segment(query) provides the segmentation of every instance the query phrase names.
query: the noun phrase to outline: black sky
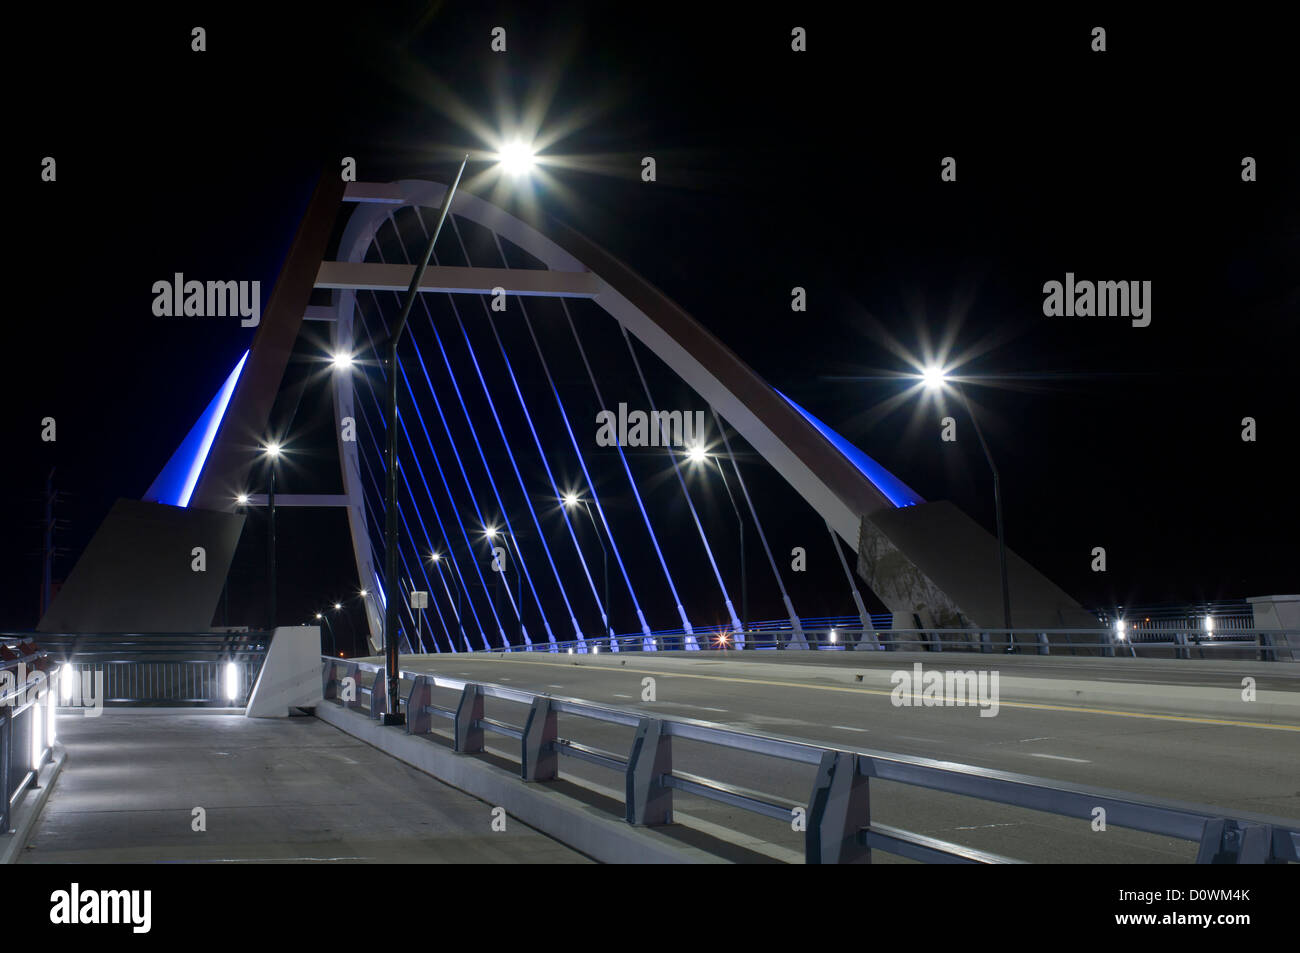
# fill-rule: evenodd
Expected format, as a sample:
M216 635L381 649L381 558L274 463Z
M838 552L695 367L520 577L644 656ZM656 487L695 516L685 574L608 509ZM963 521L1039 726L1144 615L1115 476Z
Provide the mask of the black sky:
M1282 27L1267 15L1154 21L1099 8L1018 16L921 8L909 15L836 5L701 12L698 5L407 3L381 7L139 9L67 19L52 6L23 16L10 38L41 70L11 90L11 307L6 324L0 628L29 628L36 622L40 491L51 466L66 492L63 574L118 496L140 497L250 339L227 323L153 318L151 284L176 272L273 281L317 172L355 155L363 180L449 176L448 149L483 145L454 122L435 78L491 126L551 74L557 79L545 129L568 116L586 116L551 152L596 157L609 174L556 172L582 206L543 195L544 210L596 240L680 303L774 385L834 426L929 499L949 499L990 529L994 520L988 474L974 441L939 442L937 415L875 414L899 383L842 380L909 369L881 343L886 334L914 348L926 337L984 351L962 373L999 376L1007 387L970 387L1003 472L1008 544L1087 605L1180 602L1296 591L1297 314L1300 310L1300 145ZM280 599L292 621L356 584L341 525L285 525L302 556L286 565ZM1070 271L1082 278L1153 281L1153 325L1139 330L1118 319L1044 318L1041 285ZM250 525L234 578L258 579L257 527ZM790 314L790 288L808 288L809 313ZM58 183L39 182L40 159L58 157ZM791 27L808 28L808 53L790 52ZM640 157L656 156L658 182L640 182ZM208 52L190 52L190 28L207 27ZM1108 573L1089 571L1092 547L1107 547ZM1090 29L1108 28L1108 52L1089 51ZM957 157L958 182L940 182L941 157ZM58 419L58 443L39 441L43 416ZM508 53L490 52L492 27L507 28ZM1258 160L1259 182L1241 182L1241 158ZM1244 416L1258 420L1258 442L1239 439Z

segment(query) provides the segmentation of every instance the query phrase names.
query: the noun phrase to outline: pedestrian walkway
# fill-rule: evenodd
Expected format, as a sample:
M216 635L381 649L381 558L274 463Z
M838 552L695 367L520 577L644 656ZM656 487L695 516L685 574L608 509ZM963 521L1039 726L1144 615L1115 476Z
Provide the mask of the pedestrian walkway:
M371 862L396 863L588 863L589 859L516 820L494 818L492 806L439 782L312 717L250 719L238 714L118 709L94 718L68 713L59 721L59 738L69 756L19 863L126 863Z

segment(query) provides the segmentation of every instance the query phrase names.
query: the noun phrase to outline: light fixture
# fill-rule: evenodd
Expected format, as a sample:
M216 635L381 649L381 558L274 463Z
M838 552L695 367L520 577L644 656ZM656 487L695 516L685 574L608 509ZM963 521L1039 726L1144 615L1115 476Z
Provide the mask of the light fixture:
M690 462L695 463L702 463L707 457L705 449L702 445L695 445L687 449L687 456Z
M832 628L829 633L829 641L833 644L837 643L837 631Z
M61 668L59 680L61 701L65 703L71 703L73 684L74 670L70 663L65 662Z
M225 672L225 692L227 700L232 702L238 697L238 666L233 661L226 663Z
M57 739L56 726L55 692L50 688L47 692L47 710L46 715L47 737L47 746L52 747Z
M1121 641L1126 641L1125 627L1125 623L1122 619L1116 622L1116 636Z
M273 458L277 457L281 451L281 445L277 442L269 442L264 448L264 452L269 456Z
M321 620L323 617L321 613L317 612L314 617L317 620Z
M350 369L353 364L353 358L351 354L344 352L339 352L332 355L330 361L333 366L337 369L344 370Z
M249 496L245 493L240 493L236 498L236 502L241 505L246 505L249 501Z
M933 390L941 387L947 378L942 368L937 366L932 365L923 369L921 377L924 385L928 389Z
M1212 616L1206 615L1204 624L1207 635L1212 636L1214 629L1214 621Z
M515 140L503 145L497 156L499 163L505 172L513 176L518 176L526 173L535 166L536 157L531 146L521 140Z
M566 507L573 507L580 501L577 495L573 493L568 493L563 497L563 502Z
M31 725L30 768L34 771L39 770L44 754L41 705L39 699L31 707Z
M364 588L360 590L359 595L364 598L368 595L368 591Z
M485 535L490 539L494 539L498 534L498 530L494 527L487 527L485 530Z
M431 554L431 560L434 562L439 562L442 557L440 553L436 552Z
M342 606L341 607L341 603L336 602L335 604L334 602L334 609L337 610L341 610Z

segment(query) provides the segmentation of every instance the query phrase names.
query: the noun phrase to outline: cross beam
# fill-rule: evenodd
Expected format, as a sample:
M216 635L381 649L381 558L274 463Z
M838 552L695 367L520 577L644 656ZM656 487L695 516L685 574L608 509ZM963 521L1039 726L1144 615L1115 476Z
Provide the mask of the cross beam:
M548 270L431 266L426 269L418 290L422 292L443 292L492 295L498 288L510 295L591 298L603 291L603 282L590 272L569 272ZM406 292L414 272L414 265L335 261L322 261L315 282L315 288Z

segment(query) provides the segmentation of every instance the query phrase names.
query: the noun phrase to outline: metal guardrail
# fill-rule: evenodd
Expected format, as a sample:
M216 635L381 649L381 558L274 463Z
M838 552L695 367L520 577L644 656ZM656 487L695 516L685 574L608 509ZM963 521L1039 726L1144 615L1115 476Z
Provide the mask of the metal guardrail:
M0 661L0 672L4 673L4 687L0 689L0 822L0 836L9 836L12 813L37 780L40 770L52 756L54 743L57 737L55 700L59 674L49 661L48 652L36 650L30 643L5 643L6 654L14 657Z
M803 810L807 863L842 863L869 860L871 851L879 850L920 861L944 863L1016 863L1010 858L876 823L870 818L869 791L872 778L1093 822L1097 808L1104 809L1107 824L1185 840L1197 844L1196 863L1300 863L1300 830L1289 820L1052 781L1036 777L885 752L838 748L740 731L690 719L659 717L520 689L426 673L401 672L410 687L404 705L408 734L428 734L434 717L451 721L454 751L465 754L483 753L486 731L518 741L523 781L556 780L560 756L573 757L623 774L625 819L636 826L671 823L674 791L704 797L789 824ZM816 766L816 777L806 804L673 769L672 738L699 742L759 756ZM384 669L377 664L322 657L323 698L338 699L343 679L352 678L351 695L343 703L377 718L387 709ZM559 736L559 715L635 728L633 743L626 756L596 748ZM530 706L524 725L514 725L485 715L486 697ZM432 704L433 687L461 691L456 708Z
M804 631L808 649L827 651L955 651L962 652L1084 655L1096 657L1253 658L1262 661L1300 661L1300 630L1270 629L1243 629L1209 633L1198 627L1141 631L1139 640L1119 636L1115 631L1100 628L1040 629L882 629L836 628ZM689 649L684 635L655 636L647 647L644 635L630 635L498 648L489 652L561 652L581 654L601 652L685 651ZM716 633L707 641L697 632L700 649L743 651L766 650L801 650L805 647L771 631L750 631L737 635L729 632Z
M82 695L93 694L97 704L115 707L245 707L261 668L269 645L270 633L256 631L212 633L153 633L39 634L40 643Z

